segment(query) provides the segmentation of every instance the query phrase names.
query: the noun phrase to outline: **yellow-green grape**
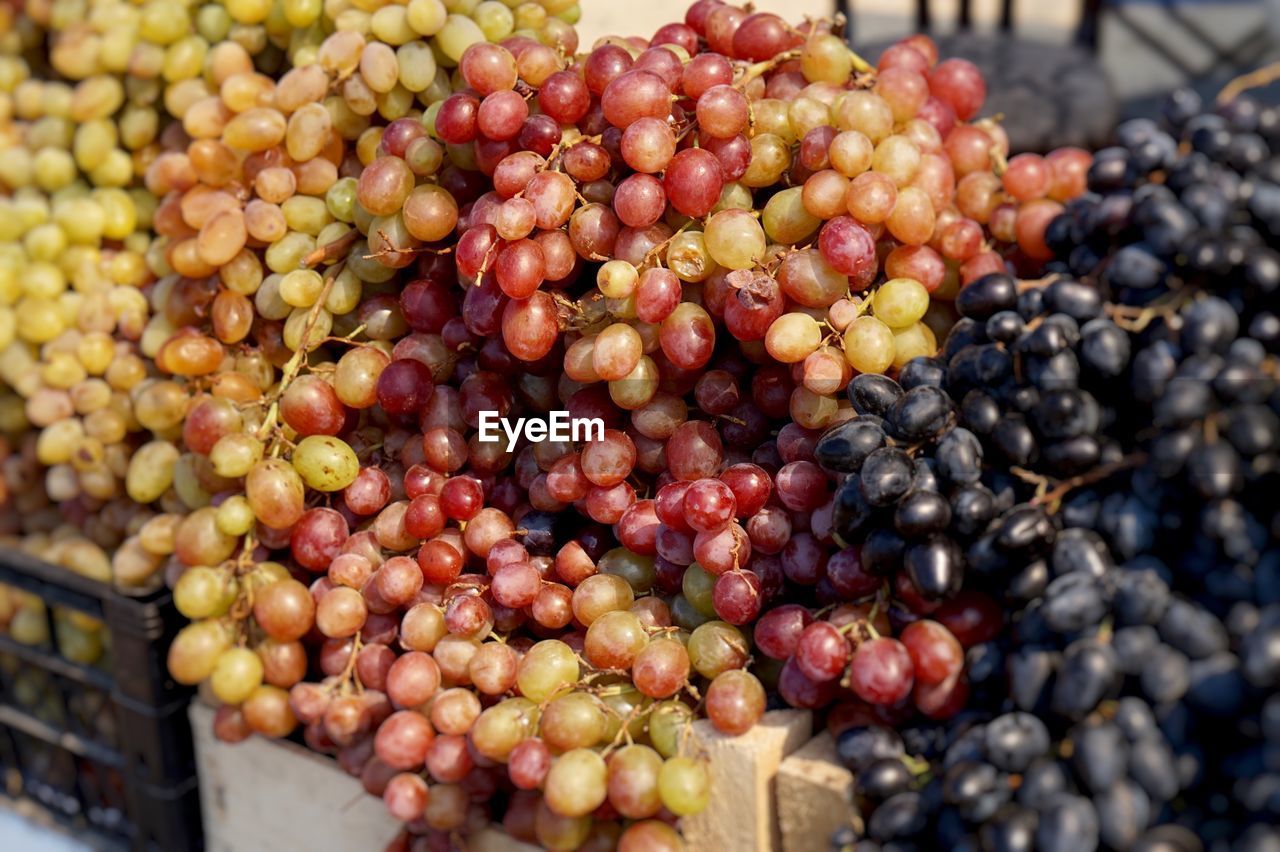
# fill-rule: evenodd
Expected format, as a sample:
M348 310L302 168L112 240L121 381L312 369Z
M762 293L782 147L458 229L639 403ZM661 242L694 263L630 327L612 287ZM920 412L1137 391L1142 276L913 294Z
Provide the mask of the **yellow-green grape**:
M406 7L408 24L420 35L429 37L439 32L444 26L448 17L448 11L444 3L439 0L410 0Z
M267 249L265 256L266 266L273 272L283 274L299 268L304 257L315 249L316 245L315 238L307 234L296 232L290 232Z
M206 679L212 674L220 656L231 645L231 635L223 625L214 619L191 624L181 629L170 645L167 662L169 671L176 681L185 685L195 685Z
M49 641L48 622L42 603L37 600L38 607L29 605L20 608L8 625L8 635L21 644L32 646L44 645Z
M709 802L710 794L710 778L705 765L690 757L678 756L667 759L658 775L658 790L663 805L673 813L679 816L687 816L704 810Z
M130 461L125 484L127 494L135 503L145 504L155 501L173 484L174 468L180 454L176 446L166 441L153 441L139 448Z
M816 128L830 125L831 121L830 109L826 104L815 98L801 96L790 102L788 109L788 118L795 136L801 140L811 130Z
M773 195L766 204L761 217L765 233L771 242L789 245L798 243L813 234L822 223L821 219L811 214L805 207L802 201L803 187L791 187Z
M233 433L224 436L218 440L210 451L209 458L216 473L220 476L234 478L246 476L257 462L263 458L264 450L262 442L247 434Z
M239 24L257 24L265 21L270 11L271 5L270 0L223 0L225 8L235 22Z
M216 697L225 703L238 704L246 700L262 683L264 668L262 660L257 653L247 648L232 648L220 653L210 677L210 685Z
M526 696L504 700L484 710L475 721L469 735L474 746L479 753L492 760L505 762L512 749L529 736L533 735L538 717L537 705Z
M894 361L894 340L893 333L889 326L879 319L871 316L862 316L855 319L846 330L843 337L845 356L851 366L860 373L883 373Z
M216 523L220 531L227 535L234 536L244 535L253 529L256 519L246 498L241 495L233 495L221 503L217 509Z
M225 613L234 599L234 592L227 573L219 569L206 566L193 566L184 571L174 586L174 600L176 608L185 616L192 620L204 619Z
M296 269L287 273L279 280L278 289L281 300L286 304L294 308L308 308L315 304L323 290L324 280L320 273L311 269Z
M328 311L322 309L314 313L309 309L295 308L285 322L283 337L286 346L295 351L305 348L310 349L322 343L332 332L333 317Z
M437 33L432 43L447 57L455 63L459 61L466 48L473 44L486 41L485 33L473 19L458 14L450 14L444 25Z
M672 238L667 250L667 266L681 281L694 282L702 282L718 269L718 265L707 250L704 234L700 231L686 231L676 235Z
M290 25L299 29L308 27L318 21L323 11L323 0L285 0L281 3L283 15Z
M515 18L513 12L504 4L495 0L486 0L478 5L472 13L471 17L477 24L488 41L498 42L510 35L515 27Z
M805 40L801 49L800 62L800 69L806 80L813 82L827 82L842 85L848 81L853 71L853 57L844 39L832 34L819 34Z
M623 260L611 260L602 265L597 274L597 285L603 295L612 299L625 299L634 292L638 283L639 276L637 271L633 265Z
M725 183L721 190L720 196L712 209L713 214L721 211L734 209L750 211L755 207L754 200L750 188L738 181Z
M307 486L320 491L330 492L340 490L351 484L359 473L359 460L350 446L340 439L325 435L312 435L303 439L294 450L292 458L293 465Z
M566 817L582 817L588 815L603 803L607 796L607 769L604 759L595 751L583 747L565 752L553 762L544 782L544 795L547 806L558 815Z
M782 315L770 325L765 338L765 347L771 356L782 363L796 363L804 360L820 346L822 338L822 327L814 318L804 313L794 312Z
M63 617L54 622L59 653L71 661L90 666L102 657L104 650L101 630L85 630Z
M786 136L770 132L757 133L751 140L752 155L747 170L739 180L745 187L756 188L770 186L776 183L791 165L791 152L790 145L795 141L792 133L788 130ZM786 128L791 126L784 114L783 119L786 123Z
M895 278L885 282L875 292L872 297L872 307L876 318L895 329L905 328L914 324L923 318L928 309L930 300L928 291L919 281L907 278Z
M908 327L893 330L894 338L894 367L901 368L915 357L933 357L937 351L937 340L932 330L924 322L918 322Z
M550 697L561 689L576 682L580 674L579 664L576 656L569 646L558 640L545 640L533 645L521 660L516 679L522 695L532 701L540 702Z
M763 259L767 246L764 230L754 216L743 210L726 210L715 214L707 221L704 237L711 257L721 266L731 269L748 269Z

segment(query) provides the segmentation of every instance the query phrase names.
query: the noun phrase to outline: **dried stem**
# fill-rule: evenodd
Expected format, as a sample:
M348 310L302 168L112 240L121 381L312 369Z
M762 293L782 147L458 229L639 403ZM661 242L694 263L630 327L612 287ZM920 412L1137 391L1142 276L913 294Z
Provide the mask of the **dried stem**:
M316 248L304 257L301 265L305 268L311 268L321 263L336 261L342 258L359 239L361 235L357 229L352 228L336 239Z
M1216 99L1217 103L1222 104L1233 100L1248 89L1264 86L1280 80L1280 62L1275 62L1233 79L1220 91Z
M1135 452L1112 463L1100 466L1084 473L1060 482L1054 487L1032 500L1032 505L1050 505L1054 512L1061 499L1075 489L1100 482L1119 472L1139 466L1147 461L1147 455L1142 452Z

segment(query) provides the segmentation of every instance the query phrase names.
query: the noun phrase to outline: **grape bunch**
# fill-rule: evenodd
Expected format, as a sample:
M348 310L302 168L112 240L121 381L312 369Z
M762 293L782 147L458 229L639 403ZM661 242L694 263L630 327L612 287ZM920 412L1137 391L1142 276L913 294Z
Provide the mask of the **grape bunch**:
M967 652L968 709L945 724L889 729L884 720L858 719L838 736L838 757L859 778L858 819L832 839L833 849L931 846L1004 849L1262 849L1276 844L1275 771L1267 757L1280 741L1280 548L1273 489L1280 466L1280 392L1276 387L1277 183L1280 112L1240 97L1207 112L1195 94L1177 92L1160 123L1137 119L1117 129L1118 146L1098 152L1088 175L1089 192L1069 204L1044 234L1056 257L1044 279L1020 282L998 275L974 281L956 300L961 316L939 359L938 382L986 453L985 488L1014 501L965 552L966 581L1002 600L1009 628Z
M579 55L573 2L229 2L187 6L37 2L3 39L5 297L0 312L4 494L26 543L63 542L58 559L123 585L168 582L187 625L169 648L170 674L219 703L214 732L224 741L296 735L358 777L407 828L396 844L419 850L500 820L511 836L553 848L681 849L677 822L707 806L711 773L690 730L703 717L724 737L746 733L771 703L826 710L832 728L954 717L977 684L967 671L1001 632L1000 585L974 578L966 556L996 519L1016 529L1034 485L989 478L987 438L943 393L939 341L963 340L977 303L1052 258L1050 225L1084 188L1092 157L1076 149L1012 157L998 122L978 118L986 88L975 68L916 35L888 49L874 68L850 51L828 21L792 27L777 16L704 0L648 39L609 38ZM536 417L558 408L605 425L592 440L495 443L480 438L481 413ZM1038 542L999 545L1020 558Z

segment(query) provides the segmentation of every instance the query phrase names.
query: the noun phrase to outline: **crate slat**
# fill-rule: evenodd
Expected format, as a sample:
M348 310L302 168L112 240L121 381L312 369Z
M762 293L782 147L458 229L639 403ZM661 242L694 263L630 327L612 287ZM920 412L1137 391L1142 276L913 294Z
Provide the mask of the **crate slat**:
M836 829L848 824L853 815L852 798L855 780L853 774L839 763L836 756L835 741L831 734L824 731L782 762L778 772L777 783L778 810L782 837L781 852L806 852L826 848L830 836Z
M774 787L776 773L783 760L811 738L812 713L800 710L769 711L753 729L738 737L721 735L706 719L694 724L692 740L710 757L713 794L709 805L702 813L681 819L681 828L688 849L723 850L727 852L771 852L779 848L781 838Z
M296 852L303 849L380 850L399 833L400 825L387 812L381 801L367 794L358 779L347 775L332 761L293 743L267 740L256 736L234 746L217 741L212 732L213 710L194 702L189 711L198 762L207 852Z

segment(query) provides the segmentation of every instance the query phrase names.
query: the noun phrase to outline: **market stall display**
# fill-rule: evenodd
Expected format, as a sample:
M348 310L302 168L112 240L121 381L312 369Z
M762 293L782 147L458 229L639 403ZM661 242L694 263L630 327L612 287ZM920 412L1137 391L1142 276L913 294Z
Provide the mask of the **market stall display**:
M977 67L916 34L867 61L846 46L836 21L803 21L704 0L652 36L577 43L577 4L564 0L147 4L53 2L15 9L0 43L0 419L5 533L13 544L122 590L171 598L186 623L167 646L167 673L211 702L219 741L290 737L334 758L404 826L392 848L447 849L495 831L551 849L667 850L713 842L696 816L717 798L711 739L747 736L769 709L797 708L776 763L801 744L812 720L828 739L800 753L828 761L843 802L834 848L1196 848L1187 837L1272 842L1280 655L1278 515L1265 496L1277 473L1276 290L1280 285L1280 112L1238 96L1213 109L1180 95L1164 121L1122 124L1115 149L1011 152ZM95 648L97 625L46 609L30 584L1 598L14 647L40 644L44 623L78 647Z

